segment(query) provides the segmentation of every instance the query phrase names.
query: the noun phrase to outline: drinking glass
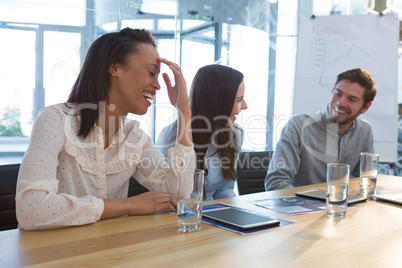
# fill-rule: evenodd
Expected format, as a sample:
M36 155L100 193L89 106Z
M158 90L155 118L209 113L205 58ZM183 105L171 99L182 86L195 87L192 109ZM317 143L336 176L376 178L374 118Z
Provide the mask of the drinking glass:
M202 210L204 175L204 170L198 169L186 169L186 170L178 172L178 178L177 183L178 189L177 196L178 200L177 215L177 228L182 232L193 232L197 231L201 229Z
M362 152L360 158L360 173L359 194L365 197L373 195L376 193L376 189L378 169L379 154L374 153Z
M326 204L326 214L330 216L341 217L345 217L347 210L347 205L348 189L349 181L350 167L348 164L336 163L328 163L327 166L327 181Z

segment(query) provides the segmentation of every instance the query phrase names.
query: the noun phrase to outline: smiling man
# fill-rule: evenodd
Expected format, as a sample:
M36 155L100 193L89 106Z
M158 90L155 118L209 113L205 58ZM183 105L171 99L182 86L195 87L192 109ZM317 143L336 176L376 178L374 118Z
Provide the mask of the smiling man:
M374 79L368 72L360 68L356 68L339 74L332 92L330 103L321 110L314 113L293 116L284 127L272 158L265 180L265 187L267 191L325 182L326 178L326 167L327 163L339 162L349 164L352 177L359 177L360 152L374 152L372 128L370 123L357 117L369 109L377 92Z

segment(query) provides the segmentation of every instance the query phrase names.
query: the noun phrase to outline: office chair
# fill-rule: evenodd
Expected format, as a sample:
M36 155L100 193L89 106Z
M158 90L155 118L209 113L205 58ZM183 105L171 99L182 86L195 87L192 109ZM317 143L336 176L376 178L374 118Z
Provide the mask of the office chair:
M269 164L272 157L273 151L261 151L259 152L241 152L237 164L237 183L239 195L241 195L265 191L264 182Z
M16 217L15 204L16 187L20 164L11 164L9 165L0 165L0 231L6 230L13 229L17 228L18 224Z
M132 176L130 179L129 184L128 197L129 197L140 194L150 191L147 188L142 185Z

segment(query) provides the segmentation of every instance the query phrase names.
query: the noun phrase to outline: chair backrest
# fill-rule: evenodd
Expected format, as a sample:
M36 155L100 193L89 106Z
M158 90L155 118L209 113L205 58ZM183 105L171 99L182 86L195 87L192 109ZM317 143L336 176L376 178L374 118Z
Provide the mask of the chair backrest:
M147 188L142 185L132 176L130 179L129 185L128 196L129 197L140 194L150 191Z
M241 152L237 164L237 183L239 195L261 192L265 191L264 181L266 176L268 167L273 153L272 151L261 151L257 152Z
M20 164L12 164L8 165L0 165L0 231L6 230L13 229L17 228L18 224L16 217L15 207L15 203L16 187Z

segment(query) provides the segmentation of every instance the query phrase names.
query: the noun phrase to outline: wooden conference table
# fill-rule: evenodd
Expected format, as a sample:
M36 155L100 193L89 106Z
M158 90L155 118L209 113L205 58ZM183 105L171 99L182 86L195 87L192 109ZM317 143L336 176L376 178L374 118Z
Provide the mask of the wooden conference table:
M206 203L224 202L272 216L295 221L296 223L244 236L236 233L203 223L201 231L193 233L180 233L176 228L176 215L165 213L145 216L123 217L107 220L84 226L41 231L33 231L13 230L0 232L0 267L20 267L24 266L43 267L211 267L402 267L402 205L380 201L371 200L358 204L359 207L349 208L345 218L332 218L321 212L292 216L259 207L248 201L277 197L292 196L297 191L318 188L325 189L325 183L284 190L260 193L212 201ZM402 178L379 174L378 184L383 185L402 184ZM358 182L353 178L350 183L350 194L357 194Z

